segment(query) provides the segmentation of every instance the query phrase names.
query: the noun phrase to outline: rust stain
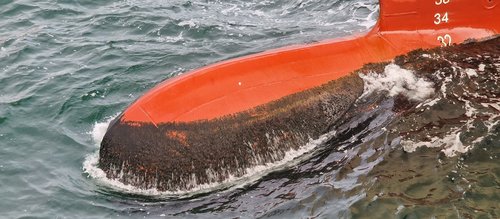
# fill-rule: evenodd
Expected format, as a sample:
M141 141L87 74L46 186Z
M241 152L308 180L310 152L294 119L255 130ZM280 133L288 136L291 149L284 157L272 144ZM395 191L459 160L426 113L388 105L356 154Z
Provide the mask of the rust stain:
M190 146L188 142L187 141L187 133L182 131L174 130L170 130L172 131L167 131L166 134L167 137L178 141L184 146Z

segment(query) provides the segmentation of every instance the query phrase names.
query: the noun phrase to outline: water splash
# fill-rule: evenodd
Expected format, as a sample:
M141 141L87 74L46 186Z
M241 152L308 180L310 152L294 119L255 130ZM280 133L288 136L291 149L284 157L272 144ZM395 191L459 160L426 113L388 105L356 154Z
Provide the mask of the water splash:
M428 98L434 94L434 84L423 78L417 77L413 71L404 69L395 64L390 64L385 67L384 72L380 73L371 72L367 74L360 74L359 76L363 79L365 84L364 91L362 98L375 92L387 92L389 97L393 97L401 94L414 101L422 101Z

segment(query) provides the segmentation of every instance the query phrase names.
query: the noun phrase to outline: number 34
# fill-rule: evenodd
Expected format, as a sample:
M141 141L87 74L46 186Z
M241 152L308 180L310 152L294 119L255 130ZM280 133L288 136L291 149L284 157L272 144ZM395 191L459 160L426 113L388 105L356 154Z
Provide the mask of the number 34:
M443 22L448 23L449 19L448 18L448 14L446 11L442 16L440 13L436 13L434 16L435 20L434 19L434 24L438 25L439 24Z

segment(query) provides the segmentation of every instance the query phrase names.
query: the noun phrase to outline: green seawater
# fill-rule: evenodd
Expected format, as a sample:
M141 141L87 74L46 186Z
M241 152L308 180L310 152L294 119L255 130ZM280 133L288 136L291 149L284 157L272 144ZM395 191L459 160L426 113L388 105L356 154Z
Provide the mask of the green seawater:
M487 136L466 153L451 157L443 156L439 148L420 148L411 153L405 152L396 137L389 140L382 130L397 116L390 111L391 99L382 102L380 109L372 112L373 118L361 118L373 125L356 129L345 128L345 135L364 141L328 142L294 166L276 171L251 184L239 188L224 189L190 197L169 198L125 192L114 187L112 183L101 181L84 169L84 163L96 154L107 121L116 116L137 98L163 80L215 62L284 46L314 42L366 31L375 24L378 14L378 0L267 0L263 1L145 0L78 1L72 0L0 0L0 218L300 218L429 218L433 217L464 218L500 218L500 180L498 118L493 120ZM385 170L398 176L376 181ZM337 145L344 145L345 150L337 150ZM433 193L435 199L424 198ZM456 180L465 178L457 185Z

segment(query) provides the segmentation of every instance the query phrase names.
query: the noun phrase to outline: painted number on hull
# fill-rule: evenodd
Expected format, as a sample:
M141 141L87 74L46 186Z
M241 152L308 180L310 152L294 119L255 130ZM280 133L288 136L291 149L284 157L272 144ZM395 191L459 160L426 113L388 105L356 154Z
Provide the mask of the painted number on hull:
M435 13L434 16L434 24L437 25L441 24L442 23L448 23L449 21L448 12L443 12L445 13ZM437 39L440 43L442 47L444 47L451 46L452 42L452 38L450 34L443 34L445 35L441 35L437 36ZM448 4L452 1L450 0L435 0L434 4L438 6Z
M448 23L449 19L448 18L448 14L446 11L445 13L441 15L440 13L436 13L434 16L435 20L434 19L434 24L438 25L439 24L443 22Z
M439 36L438 35L437 40L441 42L441 46L443 47L450 46L452 43L452 39L450 35L448 34L443 35L445 36Z
M451 1L449 0L436 0L435 3L436 5L447 4Z

